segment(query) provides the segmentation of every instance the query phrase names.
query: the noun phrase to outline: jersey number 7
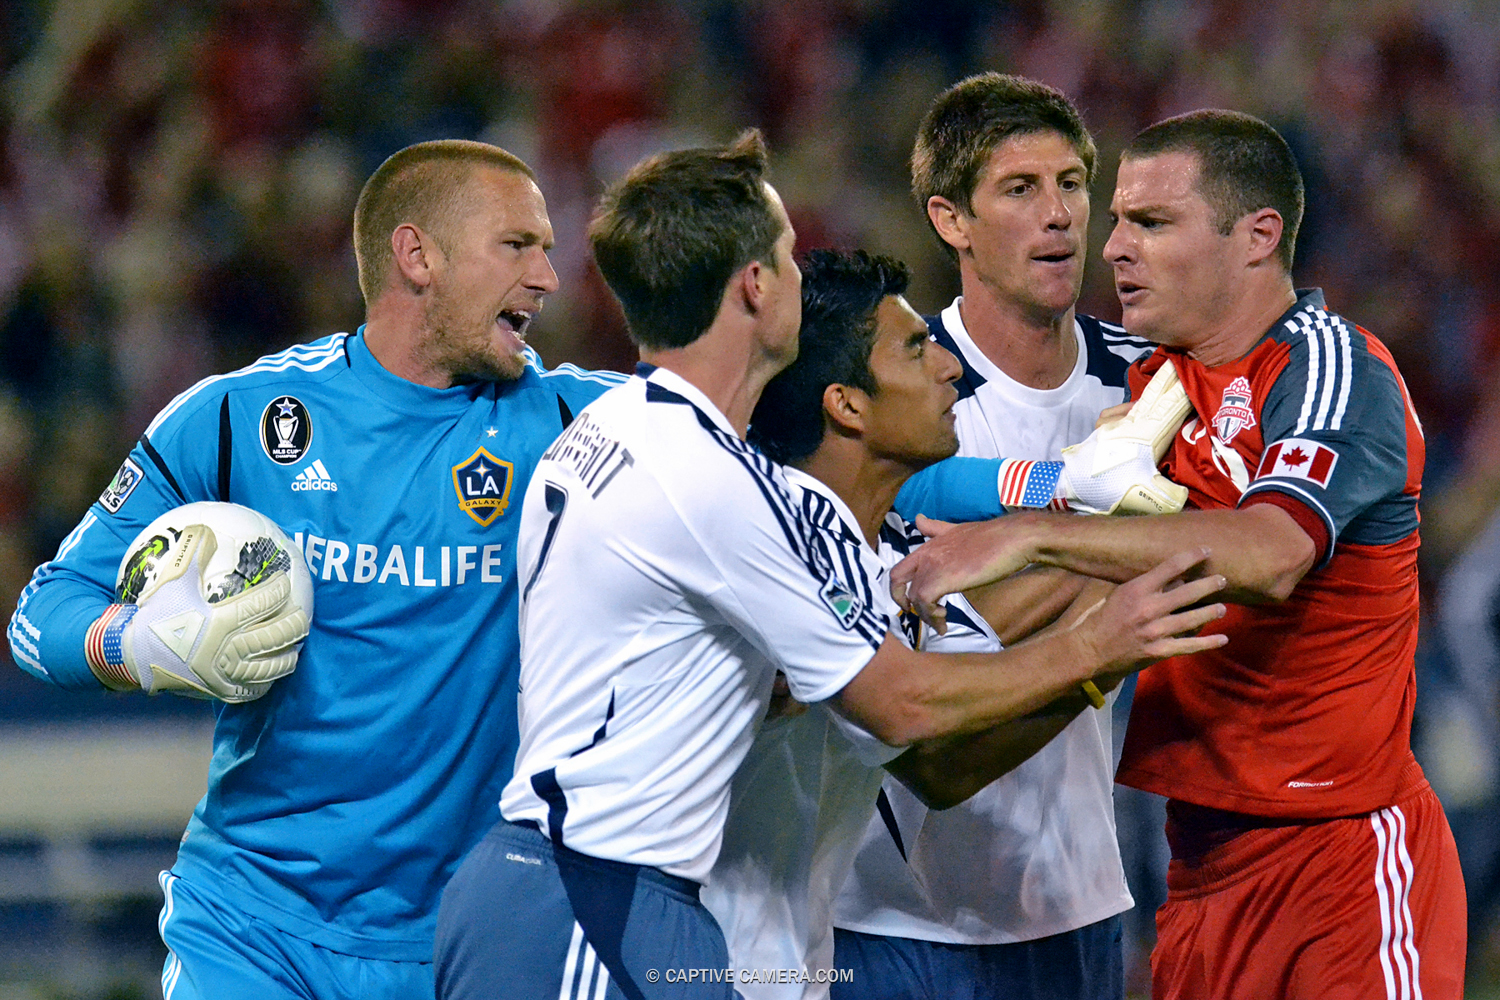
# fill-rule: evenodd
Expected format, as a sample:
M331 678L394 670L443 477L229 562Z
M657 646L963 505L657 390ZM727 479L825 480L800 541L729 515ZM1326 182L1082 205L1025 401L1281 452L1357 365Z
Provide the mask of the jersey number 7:
M549 481L544 486L545 506L550 515L545 535L536 565L522 593L522 601L526 599L544 567L555 538L556 532L567 503L568 495L566 490Z

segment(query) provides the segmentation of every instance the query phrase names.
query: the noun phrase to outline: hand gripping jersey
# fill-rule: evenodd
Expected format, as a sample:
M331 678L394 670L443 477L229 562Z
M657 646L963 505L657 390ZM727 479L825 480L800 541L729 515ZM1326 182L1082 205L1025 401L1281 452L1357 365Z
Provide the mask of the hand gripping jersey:
M875 819L838 903L837 926L876 935L975 945L1022 942L1077 929L1129 909L1133 904L1125 880L1116 839L1112 791L1112 737L1108 710L1083 712L1036 755L962 804L933 813L893 777L884 782L893 820ZM1037 390L1011 379L981 352L963 326L958 300L928 322L935 339L963 362L956 413L961 456L1058 459L1062 448L1087 438L1101 409L1124 401L1127 366L1154 346L1086 315L1075 318L1078 358L1072 375L1057 389ZM905 487L896 505L905 517L917 513L905 504L933 473L929 468ZM907 828L905 844L898 844L893 829Z
M746 443L700 390L668 370L642 365L642 375L590 405L542 459L526 495L519 554L522 595L521 745L514 774L500 802L506 820L535 822L555 842L592 857L645 866L702 883L718 855L731 780L767 710L776 669L783 670L796 699L811 704L836 695L873 656L888 632L870 581L803 518L780 468Z
M748 1000L814 1000L827 996L834 962L833 906L869 823L875 815L890 816L890 803L880 799L884 765L903 751L886 746L825 705L813 705L801 716L772 719L762 726L734 777L721 850L701 897L723 929L739 992ZM922 540L920 532L891 512L881 530L879 552L869 548L849 507L822 482L792 467L784 471L807 521L825 535L841 566L858 567L855 575L869 581L876 610L891 632L913 646L920 621L901 612L889 595L888 570ZM992 630L959 594L948 599L950 627L943 636L926 629L922 648L938 652L990 652L1001 648ZM777 970L802 970L801 980L777 975Z
M434 390L404 380L381 368L361 337L341 334L261 359L243 370L210 378L177 397L154 421L107 490L25 590L8 632L17 660L32 673L65 687L98 688L82 656L84 631L107 603L124 546L160 512L190 501L227 499L267 514L302 546L315 581L316 612L297 670L256 702L219 704L207 793L190 819L174 870L202 892L287 932L341 953L376 959L430 962L438 896L463 854L497 819L494 805L513 760L517 737L512 715L518 659L514 557L519 502L538 458L570 416L624 376L587 374L569 366L546 373L532 354L520 380Z
M1421 429L1391 355L1376 337L1326 309L1321 291L1301 292L1294 306L1245 357L1210 369L1176 351L1161 350L1130 371L1137 392L1160 364L1174 363L1196 411L1179 433L1161 466L1164 474L1191 489L1190 507L1219 510L1269 502L1287 511L1318 545L1317 561L1284 604L1229 605L1228 616L1210 627L1231 637L1221 649L1164 661L1141 673L1117 779L1122 783L1200 805L1263 817L1326 818L1372 812L1390 804L1422 777L1409 748L1418 612L1418 499L1424 452Z

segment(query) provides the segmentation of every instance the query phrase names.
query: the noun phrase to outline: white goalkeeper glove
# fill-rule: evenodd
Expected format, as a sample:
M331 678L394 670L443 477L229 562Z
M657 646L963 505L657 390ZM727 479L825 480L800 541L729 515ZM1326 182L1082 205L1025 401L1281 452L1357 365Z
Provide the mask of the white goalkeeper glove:
M236 595L209 604L202 583L202 568L213 555L217 543L213 532L203 524L186 527L170 559L134 604L112 604L90 628L86 638L86 654L91 670L106 687L117 690L142 689L153 695L164 691L234 703L250 701L263 695L275 680L292 672L310 625L307 613L290 601L291 585L287 572L278 571Z
M1098 514L1148 514L1180 512L1189 497L1187 489L1159 474L1157 466L1184 420L1193 410L1170 359L1152 378L1126 415L1096 429L1085 441L1062 450L1064 469L1057 491L1071 509Z

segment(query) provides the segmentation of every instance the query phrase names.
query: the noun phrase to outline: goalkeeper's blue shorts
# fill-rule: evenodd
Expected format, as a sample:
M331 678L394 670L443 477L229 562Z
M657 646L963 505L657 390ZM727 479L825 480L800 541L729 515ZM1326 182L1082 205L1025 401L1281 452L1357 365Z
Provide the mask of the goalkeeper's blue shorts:
M169 951L161 976L164 1000L397 1000L434 996L433 967L431 963L361 958L333 951L282 931L215 899L168 870L159 877L165 900L159 921L160 934Z

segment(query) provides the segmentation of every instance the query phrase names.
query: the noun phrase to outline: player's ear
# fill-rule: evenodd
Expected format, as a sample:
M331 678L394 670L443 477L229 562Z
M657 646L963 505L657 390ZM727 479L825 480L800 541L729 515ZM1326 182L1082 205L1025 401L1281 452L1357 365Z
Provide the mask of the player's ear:
M391 241L395 265L406 282L415 290L426 288L433 281L433 263L431 257L435 248L435 240L412 223L402 223L393 231Z
M1266 207L1249 214L1240 221L1239 226L1245 227L1247 240L1247 264L1252 266L1258 264L1274 255L1283 235L1283 219L1275 208Z
M836 430L848 434L857 434L863 431L868 396L860 389L842 384L834 383L825 388L822 401L825 414Z
M763 307L769 287L769 269L762 261L752 260L731 278L730 291L737 298L741 300L746 311L752 314L758 313Z
M926 207L929 219L939 237L945 242L960 252L971 247L968 231L968 218L951 200L939 195L929 197Z

